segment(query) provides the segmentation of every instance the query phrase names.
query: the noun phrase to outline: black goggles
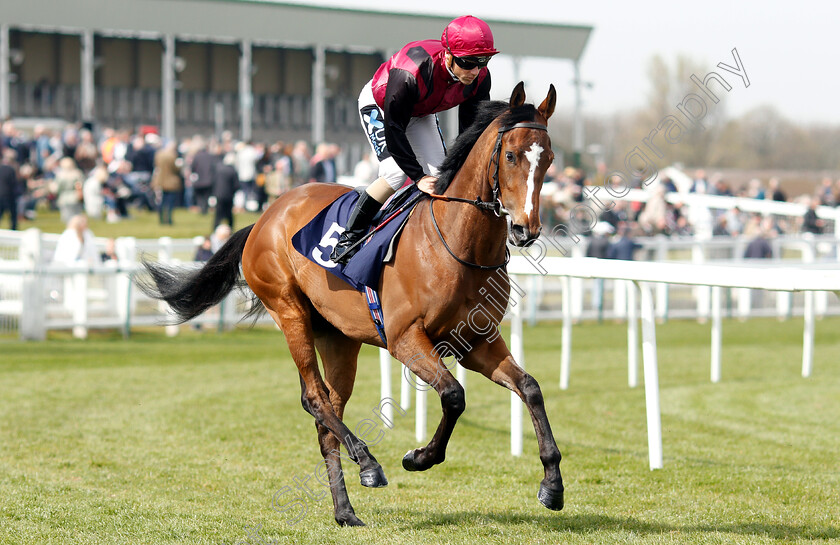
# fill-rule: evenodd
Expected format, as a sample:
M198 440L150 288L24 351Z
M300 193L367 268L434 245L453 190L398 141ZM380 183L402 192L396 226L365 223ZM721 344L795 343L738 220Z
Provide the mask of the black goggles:
M487 56L475 57L477 56L461 57L453 57L454 62L461 68L465 70L472 70L476 68L481 68L486 67L491 57Z

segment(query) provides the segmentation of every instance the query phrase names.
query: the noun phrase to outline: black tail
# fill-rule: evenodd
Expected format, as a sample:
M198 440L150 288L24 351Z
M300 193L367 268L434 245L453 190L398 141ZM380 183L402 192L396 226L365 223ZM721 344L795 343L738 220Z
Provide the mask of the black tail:
M197 270L191 270L181 267L172 267L143 260L143 266L152 278L138 280L138 287L149 297L166 301L174 312L177 323L185 323L221 301L236 287L243 284L240 280L240 266L244 247L253 225L235 233L212 257L203 267ZM259 304L258 300L252 297L252 303ZM253 304L249 315L253 314L255 308Z

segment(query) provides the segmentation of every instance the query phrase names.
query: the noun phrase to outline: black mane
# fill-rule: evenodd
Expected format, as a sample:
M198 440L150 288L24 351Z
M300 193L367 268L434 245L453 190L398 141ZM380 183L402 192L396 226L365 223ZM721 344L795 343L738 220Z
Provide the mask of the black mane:
M520 122L534 120L536 109L532 104L525 104L519 107L508 111L509 103L505 101L486 101L479 106L474 122L462 133L458 137L447 151L446 156L440 168L440 174L435 187L435 194L442 194L449 186L455 175L464 163L479 137L494 120L499 119L501 126L507 127Z

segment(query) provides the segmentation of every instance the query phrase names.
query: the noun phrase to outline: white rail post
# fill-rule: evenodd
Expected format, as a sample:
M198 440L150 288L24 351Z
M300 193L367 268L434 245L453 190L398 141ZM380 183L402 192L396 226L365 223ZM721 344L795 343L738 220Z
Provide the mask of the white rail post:
M422 382L419 378L415 378L421 386L416 388L416 408L415 431L415 436L417 441L423 441L426 435L427 421L426 401L427 391Z
M613 299L614 319L620 319L626 317L627 307L627 302L626 298L627 292L626 281L622 280L614 279L612 283L613 285Z
M120 274L115 276L116 296L114 299L115 310L117 315L123 323L127 323L128 318L133 314L136 307L136 298L132 297L130 291L132 288L133 284L130 274ZM121 237L116 239L115 244L115 251L117 255L117 262L120 267L127 267L136 265L136 239L133 237Z
M814 332L815 311L814 306L814 291L806 291L804 294L805 298L804 319L803 350L802 376L806 378L811 376L813 364Z
M628 318L627 323L628 355L628 383L629 387L634 388L638 385L638 311L637 286L631 282L625 282L627 293L627 314Z
M47 319L44 277L38 271L42 263L42 241L40 229L32 228L24 231L19 250L19 259L22 265L32 272L23 276L22 295L22 307L19 325L21 340L46 340L46 323Z
M777 320L782 321L788 319L790 315L792 306L792 293L780 291L776 293L776 302Z
M710 288L707 286L697 286L695 289L697 300L697 311L698 321L705 322L709 315L710 297ZM697 240L692 246L692 263L705 263L706 261L704 242Z
M740 288L736 289L738 301L738 315L739 319L744 320L748 319L750 317L752 306L752 290L748 288Z
M383 348L379 348L380 364L381 384L380 401L391 397L391 356L387 349ZM388 421L393 422L393 408L389 402L382 409L382 414Z
M722 288L718 286L713 286L711 294L712 329L711 334L711 382L716 383L720 382L722 369L721 360L721 353L722 333L721 316L722 312L721 305L721 292Z
M160 237L159 239L160 249L158 255L159 262L166 264L172 262L172 241L171 237ZM166 336L171 337L177 336L179 331L179 325L170 325L165 325L165 332ZM168 315L169 313L169 305L164 301L160 301L158 304L161 312Z
M543 291L542 276L530 275L528 281L527 313L530 326L536 325L537 321L537 314L538 308L543 296Z
M401 378L400 383L400 406L405 412L409 409L411 405L411 392L410 394L411 385L409 381L407 373L409 373L408 369L403 369L400 374Z
M646 404L650 470L661 469L663 464L661 420L657 357L653 295L649 284L640 282L639 287L641 291L641 316L643 335L643 357Z
M565 276L561 277L562 289L562 306L563 320L561 340L561 365L559 387L563 390L568 389L570 378L570 366L572 342L572 324L573 320L570 297L571 285L569 277Z
M662 321L667 321L668 317L669 297L669 285L666 283L658 283L656 286L656 314L658 319ZM668 259L668 249L666 236L658 236L656 240L656 259L660 262L666 262Z
M511 292L511 354L515 362L524 369L525 361L523 335L522 300L518 291L514 289ZM522 455L522 400L512 391L510 395L511 405L511 455L518 456ZM518 284L518 280L515 276L512 280ZM564 294L564 306L566 301Z
M72 274L70 278L71 282L65 283L65 287L72 287L72 293L65 293L65 298L70 297L72 301L72 306L73 326L72 330L74 338L83 339L87 339L88 330L86 326L88 315L88 302L89 298L88 287L88 276L86 271Z
M456 362L455 364L456 370L456 379L461 385L466 392L466 374L467 376L466 370L463 366Z

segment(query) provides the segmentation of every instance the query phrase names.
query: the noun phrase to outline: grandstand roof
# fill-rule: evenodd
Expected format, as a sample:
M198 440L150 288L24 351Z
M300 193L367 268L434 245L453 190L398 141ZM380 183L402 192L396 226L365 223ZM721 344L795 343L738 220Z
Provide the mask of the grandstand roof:
M265 0L79 0L60 2L53 0L1 0L4 24L27 30L74 33L83 30L92 30L105 35L157 38L166 34L176 35L178 39L214 42L234 42L249 38L256 44L276 45L305 48L317 44L336 50L391 51L401 47L407 40L437 38L445 25L455 16L439 16L308 6ZM513 22L488 19L492 26L498 48L508 55L579 60L593 27L549 23Z

